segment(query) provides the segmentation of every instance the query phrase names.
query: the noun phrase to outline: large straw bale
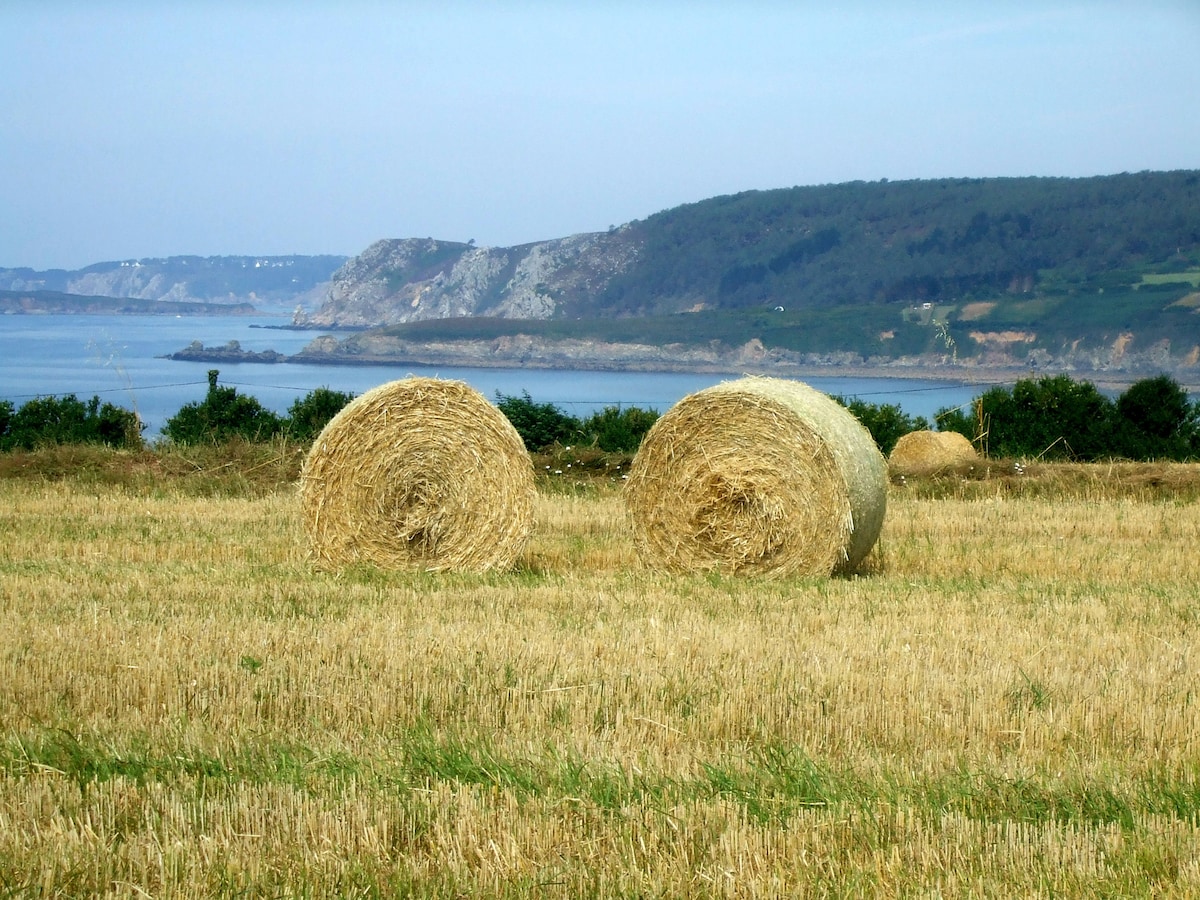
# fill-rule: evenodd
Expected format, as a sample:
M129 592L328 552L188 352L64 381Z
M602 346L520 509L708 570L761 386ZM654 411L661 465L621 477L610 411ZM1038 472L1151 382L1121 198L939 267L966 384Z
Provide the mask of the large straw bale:
M887 465L870 434L844 406L801 382L762 377L748 377L720 384L687 396L658 419L645 438L633 462L624 493L636 546L647 563L671 571L702 571L775 576L819 574L854 570L874 546L886 515Z
M457 381L413 377L380 385L350 402L321 432L305 461L300 485L302 514L312 557L322 566L335 568L362 561L388 568L434 571L483 571L510 567L522 552L532 529L535 490L531 460L518 433L504 415L471 386Z
M910 432L900 437L888 458L889 473L893 475L910 476L932 475L979 459L978 453L968 438L954 431L937 432L928 430Z

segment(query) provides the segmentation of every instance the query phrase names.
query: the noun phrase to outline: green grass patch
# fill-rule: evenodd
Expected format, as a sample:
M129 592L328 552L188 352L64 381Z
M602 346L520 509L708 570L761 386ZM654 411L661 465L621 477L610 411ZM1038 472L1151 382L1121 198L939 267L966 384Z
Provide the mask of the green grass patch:
M1142 275L1141 284L1152 285L1177 284L1188 284L1194 287L1200 287L1200 269L1193 269L1182 272L1149 274Z
M912 811L932 821L950 812L988 823L1019 822L1118 826L1133 830L1141 817L1156 815L1194 824L1200 823L1200 774L1158 769L1095 781L1061 778L1049 772L1009 777L962 768L939 774L913 774L899 767L867 776L836 768L810 757L800 746L771 744L749 748L744 754L697 761L694 776L683 778L586 757L573 748L548 748L540 754L511 755L485 736L441 732L420 720L399 735L399 752L390 758L365 759L350 753L267 739L247 742L219 753L185 745L154 748L146 735L126 736L120 743L100 735L77 734L61 727L10 736L0 747L0 772L11 779L63 775L85 793L91 785L119 777L143 784L196 779L230 784L279 784L310 792L337 794L351 785L378 790L429 790L441 783L511 791L519 797L580 803L615 812L635 806L662 808L726 799L741 804L749 818L763 825L782 826L804 811L836 808L848 813L866 813L883 808Z

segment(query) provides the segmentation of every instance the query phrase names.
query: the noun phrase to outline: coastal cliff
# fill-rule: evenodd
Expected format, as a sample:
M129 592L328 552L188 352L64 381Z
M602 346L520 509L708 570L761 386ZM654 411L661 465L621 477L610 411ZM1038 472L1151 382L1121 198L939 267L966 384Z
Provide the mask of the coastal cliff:
M628 270L640 246L628 227L604 233L587 233L514 247L476 247L472 244L415 238L378 241L334 272L325 300L313 314L298 312L294 324L310 327L371 327L454 317L486 317L520 319L546 319L560 314L572 304L585 303L602 291L613 277Z
M855 183L745 192L691 203L599 232L510 247L493 247L423 238L379 240L335 272L319 309L295 316L297 326L369 330L324 355L346 360L440 354L511 358L605 365L703 366L719 346L723 366L736 366L743 347L759 345L780 360L849 358L898 366L909 360L944 361L951 366L1010 366L1039 371L1057 367L1083 371L1195 370L1200 348L1200 170L1079 178L1007 178Z
M180 256L124 260L98 263L76 270L35 270L28 268L0 268L0 292L19 295L29 309L57 307L70 311L82 304L62 301L61 297L106 298L131 301L127 307L110 304L91 304L120 312L144 312L147 303L164 303L170 311L181 311L180 304L200 304L283 308L290 312L297 307L311 307L327 296L330 276L347 258L333 255L293 256Z

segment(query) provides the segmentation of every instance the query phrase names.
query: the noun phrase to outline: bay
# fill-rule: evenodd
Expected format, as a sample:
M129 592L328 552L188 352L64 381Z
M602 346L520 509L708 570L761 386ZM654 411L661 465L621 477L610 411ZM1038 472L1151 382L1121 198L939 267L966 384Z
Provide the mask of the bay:
M0 398L18 406L35 397L72 394L86 401L93 396L136 412L147 425L145 436L153 441L166 421L187 403L204 399L209 369L220 369L219 384L235 387L281 415L296 400L319 387L360 394L381 383L411 375L458 379L471 385L492 401L498 392L512 397L528 393L533 401L550 403L579 418L608 406L639 407L664 412L688 394L734 376L717 374L594 372L509 368L382 366L338 366L284 363L206 363L175 361L162 358L198 340L210 348L236 339L245 350L294 354L318 336L316 332L286 329L287 317L205 316L201 317L74 315L13 315L0 317ZM895 404L909 414L932 419L938 409L968 404L984 387L950 382L886 378L814 377L805 382L827 393L877 404Z

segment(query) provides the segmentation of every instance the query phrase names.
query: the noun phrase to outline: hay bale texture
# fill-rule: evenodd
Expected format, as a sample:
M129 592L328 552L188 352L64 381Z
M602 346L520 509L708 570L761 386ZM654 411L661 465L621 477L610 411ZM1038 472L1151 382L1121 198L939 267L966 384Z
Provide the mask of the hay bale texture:
M960 465L976 461L980 457L969 439L955 431L939 432L923 430L909 433L900 437L888 458L889 473L893 475L906 476L920 476L937 474Z
M887 465L870 434L844 406L803 383L766 377L749 377L720 384L687 396L658 419L645 438L633 462L624 493L636 545L645 562L668 571L714 571L733 574L784 576L854 571L875 544L886 513Z
M502 413L473 388L462 382L429 378L408 378L378 386L352 401L331 420L318 437L304 463L300 486L302 514L312 556L319 565L334 568L365 561L385 568L436 571L483 571L507 568L520 556L532 529L535 490L531 460L517 431Z

